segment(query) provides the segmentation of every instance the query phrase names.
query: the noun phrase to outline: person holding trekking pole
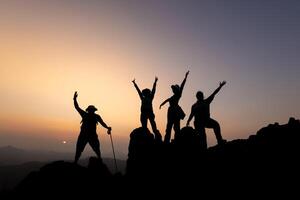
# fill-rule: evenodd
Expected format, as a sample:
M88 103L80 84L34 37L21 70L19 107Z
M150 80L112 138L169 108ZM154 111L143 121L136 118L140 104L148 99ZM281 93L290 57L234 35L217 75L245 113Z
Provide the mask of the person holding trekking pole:
M88 106L85 111L80 108L77 101L78 94L76 91L73 98L74 102L74 106L75 108L81 116L82 117L81 126L81 130L77 141L75 158L74 162L76 165L87 143L89 143L93 150L96 154L100 161L101 160L102 160L101 156L99 139L96 130L97 124L99 123L105 128L109 131L106 132L109 134L111 133L111 127L110 127L104 122L100 116L100 115L96 114L97 109L95 106L91 105Z

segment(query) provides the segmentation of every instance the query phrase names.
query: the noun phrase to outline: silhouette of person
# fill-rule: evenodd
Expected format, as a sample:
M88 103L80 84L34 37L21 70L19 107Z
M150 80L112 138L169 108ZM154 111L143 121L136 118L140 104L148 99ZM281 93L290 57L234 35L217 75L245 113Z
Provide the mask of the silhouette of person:
M161 135L157 128L155 120L155 115L154 115L152 103L155 95L158 78L156 76L154 81L152 91L149 89L148 88L144 89L141 91L135 81L135 79L132 81L138 93L141 100L141 112L140 119L142 126L145 129L143 130L147 130L147 125L148 119L149 119L152 129L155 135L155 139L160 140L161 140Z
M74 163L77 163L87 143L89 143L93 150L96 154L98 157L100 161L101 159L100 144L98 138L98 134L97 136L96 129L97 123L99 123L108 130L107 133L111 135L111 127L107 126L102 119L99 114L95 114L95 111L97 111L97 109L95 106L91 105L88 106L85 111L80 108L77 101L78 94L75 91L73 99L74 101L74 105L76 109L81 116L82 117L81 126L81 130L77 141L76 150L75 160Z
M167 116L167 123L166 132L164 140L165 143L170 143L172 127L173 127L175 133L175 137L177 136L180 131L180 120L184 119L185 115L184 111L182 109L178 104L180 99L182 95L183 89L186 82L187 77L189 73L189 72L190 71L186 72L185 77L183 81L180 86L176 84L177 85L172 85L171 88L173 92L173 96L172 96L161 103L160 108L160 110L162 106L168 102L169 102L169 106Z
M196 131L202 138L203 145L206 150L207 146L207 143L205 131L205 128L213 128L218 144L222 144L226 142L227 141L222 138L220 126L218 122L210 117L210 105L213 100L215 96L226 83L225 81L221 82L220 82L219 86L208 98L204 99L204 96L202 92L198 91L196 95L197 101L193 106L192 106L190 115L187 122L187 126L189 126L189 124L193 117L194 117L194 126Z

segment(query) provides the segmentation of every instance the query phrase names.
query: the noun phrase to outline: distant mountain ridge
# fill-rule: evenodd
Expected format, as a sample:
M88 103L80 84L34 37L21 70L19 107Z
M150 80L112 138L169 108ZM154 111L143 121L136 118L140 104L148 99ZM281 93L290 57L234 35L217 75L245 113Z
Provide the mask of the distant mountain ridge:
M46 162L63 159L64 160L69 160L73 158L73 154L71 153L64 153L51 151L33 150L26 150L11 146L3 146L5 147L0 147L0 163L3 165L17 165L22 164L26 162L36 161L41 162Z
M9 145L7 146L0 147L0 191L4 188L10 189L14 187L32 171L36 171L43 166L54 161L61 160L65 160L71 162L74 157L74 153L66 153L50 151L30 150L26 150L15 147ZM115 166L113 158L103 158L104 163L105 163L111 172L115 172ZM126 162L122 160L117 160L118 168L122 173L125 173ZM88 158L82 158L78 163L83 166L88 166Z
M26 163L35 162L39 162L48 163L52 161L62 160L66 160L71 162L74 158L74 153L64 152L47 151L39 150L26 150L12 146L9 145L7 146L0 147L0 166L10 166L21 165ZM105 163L113 167L108 167L113 170L114 170L114 160L111 158L104 157L103 159ZM87 166L88 162L88 157L84 157L78 161L82 165ZM120 169L123 173L125 169L123 162L126 162L117 158L117 162L120 163Z

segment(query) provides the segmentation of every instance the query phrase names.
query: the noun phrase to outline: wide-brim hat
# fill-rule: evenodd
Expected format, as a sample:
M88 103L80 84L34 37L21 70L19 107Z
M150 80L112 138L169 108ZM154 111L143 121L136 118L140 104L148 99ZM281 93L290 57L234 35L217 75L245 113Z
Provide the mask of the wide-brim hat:
M97 111L97 108L93 105L89 105L86 109L86 111L94 111L92 112Z

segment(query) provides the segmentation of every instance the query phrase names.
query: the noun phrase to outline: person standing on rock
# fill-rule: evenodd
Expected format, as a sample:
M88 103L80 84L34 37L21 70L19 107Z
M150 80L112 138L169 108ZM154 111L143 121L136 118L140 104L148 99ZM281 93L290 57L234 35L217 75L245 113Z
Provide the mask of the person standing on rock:
M91 105L88 106L85 111L80 108L77 101L78 94L75 91L73 99L74 101L74 106L82 118L81 125L81 129L77 142L76 149L76 153L74 163L77 163L87 143L89 143L93 150L96 154L100 161L101 159L100 145L96 129L98 123L99 123L105 128L109 131L106 132L111 135L111 127L107 126L107 125L98 114L94 113L98 110L95 106Z
M155 116L153 111L153 107L152 103L155 95L158 78L156 76L154 81L152 90L146 88L141 91L135 81L135 78L132 82L138 93L141 100L141 112L140 119L142 126L145 129L143 130L147 130L147 123L149 119L153 131L155 135L155 139L161 141L161 135L157 128L155 120Z
M222 137L221 133L221 129L219 123L215 120L210 117L210 105L213 100L215 96L226 83L225 81L221 82L220 82L219 86L208 98L204 99L204 97L203 92L199 91L196 93L197 102L192 106L190 115L187 122L187 126L189 126L189 124L193 117L195 118L194 122L194 126L197 133L201 136L201 140L205 149L207 148L207 142L206 137L205 128L213 128L218 144L222 144L226 142Z
M173 90L173 95L169 98L162 102L159 108L161 109L162 106L168 102L169 102L170 107L169 105L167 116L167 124L165 137L163 142L167 144L170 143L172 126L175 132L175 138L180 131L180 120L184 119L185 115L184 111L182 109L179 105L179 101L182 95L182 94L186 80L189 74L189 70L187 73L186 71L185 77L180 86L176 84L171 86L172 92Z

